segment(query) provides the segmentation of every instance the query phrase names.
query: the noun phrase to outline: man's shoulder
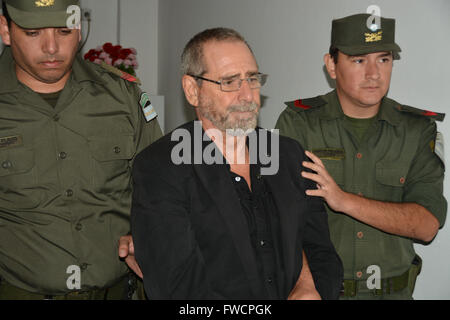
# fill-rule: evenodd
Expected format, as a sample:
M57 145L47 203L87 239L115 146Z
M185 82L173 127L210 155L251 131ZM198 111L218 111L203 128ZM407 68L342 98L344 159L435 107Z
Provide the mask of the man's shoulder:
M393 99L389 99L391 103L390 102L390 107L395 109L402 115L406 117L415 118L429 119L437 121L443 121L445 117L445 113L441 113L429 110L432 108L420 108L414 107L404 104L396 103Z
M436 127L435 121L443 121L445 117L445 113L440 113L430 110L433 108L419 108L399 103L391 98L385 97L382 103L379 114L381 119L387 121L396 126L403 126L409 132L413 131L420 132L429 127Z
M194 122L190 121L180 126L168 133L163 136L141 151L134 162L147 161L150 159L165 159L171 156L172 151L175 145L184 142L191 144L191 134L194 134Z
M79 56L74 63L74 71L76 79L80 81L84 81L86 80L96 82L106 86L112 84L123 83L129 86L133 87L141 84L140 80L136 77L103 62L99 64L84 60Z
M301 98L294 100L285 102L285 106L286 105L288 110L291 110L297 113L301 113L306 112L312 110L314 110L326 105L328 103L325 96L324 95L320 95L315 97L309 98Z
M110 75L113 79L117 80L121 79L122 80L132 84L141 85L141 82L139 78L119 69L107 64L103 62L102 63L98 65L94 64L98 69L101 73Z

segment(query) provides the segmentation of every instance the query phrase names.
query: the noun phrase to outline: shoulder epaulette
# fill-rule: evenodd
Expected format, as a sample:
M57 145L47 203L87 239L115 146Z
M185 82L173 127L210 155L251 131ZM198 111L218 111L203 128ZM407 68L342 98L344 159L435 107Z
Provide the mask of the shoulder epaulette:
M397 108L400 112L405 112L423 116L431 118L438 121L443 121L445 117L445 113L437 113L432 111L421 109L420 109L405 105L398 105Z
M317 97L305 99L300 99L292 101L286 102L284 103L288 106L296 111L305 110L309 110L309 109L318 107L326 104L327 103L321 96L317 96Z
M101 67L109 72L114 74L118 76L123 79L136 84L141 85L141 80L136 77L135 77L132 75L114 67L105 63L106 62L102 62L100 65Z

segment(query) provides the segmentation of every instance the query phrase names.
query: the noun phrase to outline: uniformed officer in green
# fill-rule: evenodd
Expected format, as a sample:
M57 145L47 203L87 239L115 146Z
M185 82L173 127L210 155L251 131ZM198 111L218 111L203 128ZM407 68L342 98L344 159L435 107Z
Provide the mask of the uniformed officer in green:
M136 83L123 79L107 70L84 60L77 53L81 36L80 29L70 28L67 22L77 18L73 5L79 6L79 0L5 0L2 5L4 16L0 16L0 34L6 46L0 59L0 299L115 299L128 298L128 267L118 254L118 240L130 232L131 180L131 165L136 154L162 135L147 95L141 92Z
M445 222L447 205L443 192L444 166L435 149L437 134L435 120L443 120L444 115L403 105L386 97L389 87L394 59L399 57L400 47L394 42L395 19L377 19L368 14L357 14L333 21L330 53L325 55L324 60L329 76L336 81L336 89L328 94L309 99L287 102L287 107L279 117L276 127L280 129L280 133L298 140L306 150L311 161L303 164L314 172L302 172L303 176L317 182L317 190L308 190L307 195L323 197L327 204L331 237L344 265L344 283L341 295L343 299L411 299L416 277L420 271L421 261L414 251L413 241L430 242Z

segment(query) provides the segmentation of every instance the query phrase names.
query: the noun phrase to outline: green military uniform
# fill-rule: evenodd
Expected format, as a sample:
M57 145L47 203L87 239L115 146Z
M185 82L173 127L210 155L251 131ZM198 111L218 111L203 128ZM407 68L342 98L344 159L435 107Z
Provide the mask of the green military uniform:
M10 48L6 47L0 59L0 73L2 77L0 90L0 278L10 285L31 292L49 295L58 295L70 292L66 283L70 274L66 273L69 266L75 265L81 268L81 291L111 287L127 274L127 265L118 258L118 238L130 232L131 182L131 165L136 154L161 136L161 131L156 119L146 122L140 104L141 92L136 84L122 79L98 66L83 60L79 55L74 62L71 75L54 108L37 94L17 80Z
M351 125L343 113L336 92L334 91L316 98L286 103L288 107L280 116L276 125L281 134L298 140L306 150L310 150L321 158L327 170L341 188L345 191L372 199L389 202L413 202L423 206L435 215L441 226L445 223L447 205L443 195L444 166L431 148L436 136L436 126L434 120L422 114L422 111L403 106L388 98L383 99L379 112L361 140L357 138ZM344 279L351 279L365 282L371 274L366 271L370 265L380 266L382 279L397 277L408 271L415 256L412 239L388 234L358 221L344 214L332 211L327 205L331 238L344 264Z
M327 170L342 190L371 199L396 203L418 203L434 214L442 227L446 217L447 202L443 196L444 165L434 151L436 132L435 120L443 120L444 115L402 105L386 97L382 99L377 115L371 119L351 119L344 114L336 91L310 99L287 102L287 107L280 116L276 125L281 134L297 140L307 150L311 151L322 160ZM411 299L416 276L420 270L420 262L414 251L412 239L386 233L356 220L349 216L332 210L327 206L331 238L344 264L344 285L343 296L350 298ZM381 19L385 29L378 31L379 25L368 31L365 23L370 15L357 15L333 21L332 44L348 55L369 53L379 51L392 51L395 57L400 48L394 42L394 24L392 19ZM381 281L379 289L369 288L367 283L374 271L371 266L379 267Z

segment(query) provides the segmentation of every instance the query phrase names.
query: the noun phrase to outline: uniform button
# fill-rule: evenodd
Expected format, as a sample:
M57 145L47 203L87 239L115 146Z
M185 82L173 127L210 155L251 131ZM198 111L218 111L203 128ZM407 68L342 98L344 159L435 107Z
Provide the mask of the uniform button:
M263 247L265 247L266 243L265 240L261 240L260 242L260 246Z
M80 269L83 271L87 269L88 265L87 263L83 263L80 265Z
M359 160L360 159L364 156L360 153L357 153L356 156Z
M9 161L4 161L2 164L2 168L4 169L8 169L12 167L12 163Z
M401 184L404 184L406 180L404 177L401 177L399 181Z
M66 159L67 155L65 152L60 152L59 154L59 158L62 159Z
M241 177L235 177L235 181L238 182L242 181L241 180Z
M268 279L266 280L268 284L272 284L273 283L273 279L269 277L270 278L266 278Z
M82 224L81 223L77 223L75 227L75 228L77 231L81 231L83 228Z
M363 232L358 232L357 235L358 238L361 239L365 236L364 235Z
M362 272L360 271L359 270L356 274L357 278L361 278L362 276Z
M73 195L73 190L72 189L68 189L67 191L66 189L66 196L68 197L72 197Z
M257 174L256 178L259 180L263 177L259 174Z
M119 154L121 151L120 147L115 146L117 147L114 148L114 152L117 154Z

